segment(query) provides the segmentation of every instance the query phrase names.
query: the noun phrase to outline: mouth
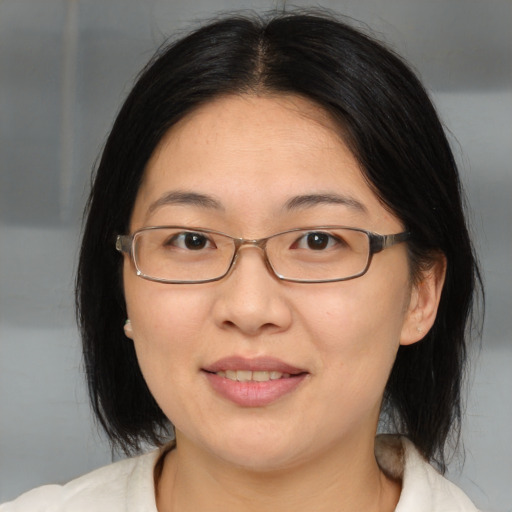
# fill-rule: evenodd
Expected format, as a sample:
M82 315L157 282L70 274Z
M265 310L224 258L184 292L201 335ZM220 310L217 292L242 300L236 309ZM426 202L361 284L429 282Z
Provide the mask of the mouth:
M266 382L272 380L276 380L284 378L290 378L292 374L275 371L261 371L239 370L230 370L222 371L223 370L216 372L216 375L226 378L233 381L244 382Z
M233 381L244 382L254 381L255 382L264 382L288 378L308 373L306 370L294 366L276 358L270 357L247 358L236 356L221 359L203 368L204 372L215 374L219 376Z
M291 393L297 389L310 373L274 358L263 358L247 359L239 357L231 357L222 359L202 369L215 393L235 404L244 407L261 407L270 404Z

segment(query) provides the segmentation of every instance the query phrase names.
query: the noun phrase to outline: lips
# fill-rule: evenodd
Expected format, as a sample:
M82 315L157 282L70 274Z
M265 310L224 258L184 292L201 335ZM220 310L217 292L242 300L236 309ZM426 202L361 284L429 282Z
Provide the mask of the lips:
M288 364L276 358L267 357L247 358L235 356L232 357L224 358L217 361L212 364L205 367L204 370L211 373L216 373L220 371L235 370L233 371L242 370L254 372L260 371L275 372L280 372L284 374L296 375L302 373L307 372L303 369L298 368Z
M216 375L235 381L242 382L252 381L259 382L265 382L271 380L276 380L282 378L289 378L291 375L287 373L283 373L278 371L261 371L239 370L228 370L216 372Z
M307 376L308 372L304 370L290 365L278 359L265 357L250 359L239 357L230 357L219 360L202 369L215 393L235 404L244 407L261 407L269 405L297 389Z

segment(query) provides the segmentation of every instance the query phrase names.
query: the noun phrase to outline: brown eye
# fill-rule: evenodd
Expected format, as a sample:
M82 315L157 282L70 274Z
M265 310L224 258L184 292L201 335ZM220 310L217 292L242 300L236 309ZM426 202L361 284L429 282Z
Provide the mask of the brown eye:
M210 247L215 247L214 243L208 238L205 234L196 232L183 232L175 235L167 242L167 245L177 247L181 249L185 249L193 251L198 251L205 248Z
M208 241L206 237L197 233L187 233L184 237L184 243L187 248L191 250L196 250L204 248L207 245Z
M331 238L328 234L324 233L309 233L306 238L306 242L309 249L316 250L321 250L326 248L329 244L329 239Z
M309 232L300 237L293 245L293 249L303 249L315 251L321 251L333 248L343 243L343 240L327 232Z

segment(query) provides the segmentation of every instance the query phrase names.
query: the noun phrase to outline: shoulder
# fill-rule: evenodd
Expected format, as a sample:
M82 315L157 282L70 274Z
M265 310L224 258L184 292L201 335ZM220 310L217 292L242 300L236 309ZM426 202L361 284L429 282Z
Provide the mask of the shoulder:
M382 470L391 477L402 480L402 492L395 512L478 512L476 507L462 490L444 477L422 457L413 444L405 437L389 435L382 435L377 437L376 444L376 457Z
M83 512L93 510L97 512L123 512L127 511L156 512L153 469L161 451L156 450L142 456L126 459L101 468L71 481L63 486L57 485L48 485L34 489L22 495L14 501L0 505L0 512L32 512L36 510L40 512Z

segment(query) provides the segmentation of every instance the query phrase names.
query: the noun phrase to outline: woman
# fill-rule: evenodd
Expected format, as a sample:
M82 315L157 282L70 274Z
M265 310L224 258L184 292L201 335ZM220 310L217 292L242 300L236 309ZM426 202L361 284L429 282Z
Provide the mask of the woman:
M102 155L89 202L77 280L77 301L90 393L95 412L113 443L130 454L151 443L158 450L103 468L63 486L47 486L28 493L0 510L141 510L166 512L195 510L392 511L476 510L467 497L426 462L444 472L447 441L456 437L460 416L460 388L465 356L465 334L478 272L462 211L460 185L454 160L436 113L419 81L399 58L372 39L339 21L313 14L285 14L264 20L234 16L214 22L161 50L142 73L117 118ZM375 436L380 421L381 429L398 435Z

